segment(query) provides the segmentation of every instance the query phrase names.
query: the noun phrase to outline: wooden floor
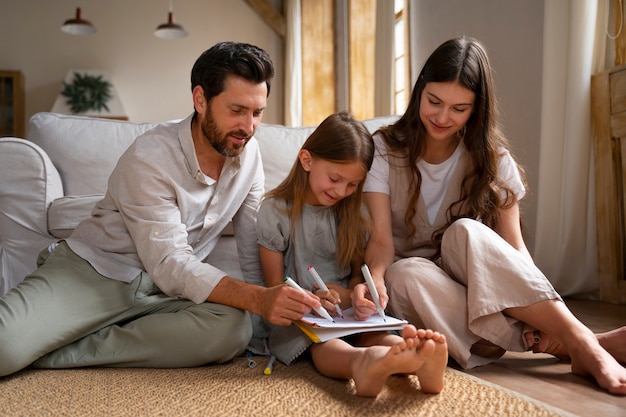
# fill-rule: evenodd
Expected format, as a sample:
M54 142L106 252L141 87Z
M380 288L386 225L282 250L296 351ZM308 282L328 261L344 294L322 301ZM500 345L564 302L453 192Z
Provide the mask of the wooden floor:
M569 363L560 361L551 355L527 353L508 353L496 363L466 371L472 375L542 402L576 416L626 417L626 396L614 396L600 389L592 379L571 375ZM626 305L615 305L591 301L567 300L567 304L577 317L595 332L602 332L626 325Z

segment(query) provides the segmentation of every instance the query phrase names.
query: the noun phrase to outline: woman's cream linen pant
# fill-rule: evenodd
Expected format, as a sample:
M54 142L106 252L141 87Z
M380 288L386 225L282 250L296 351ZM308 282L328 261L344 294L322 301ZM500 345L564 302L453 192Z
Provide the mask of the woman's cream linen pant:
M102 277L84 260L72 252L65 243L61 243L42 266L0 300L0 376L11 374L33 363L34 368L66 368L88 366L152 367L189 367L228 361L243 352L252 334L251 321L247 312L227 306L205 302L201 304L169 297L160 292L145 273L140 274L131 284Z
M492 362L501 356L505 350L524 351L522 332L524 324L504 314L503 310L513 307L527 306L541 301L561 298L539 269L525 258L491 229L476 221L468 219L460 219L451 225L443 235L441 266L424 258L414 257L398 260L387 270L385 278L390 297L389 306L390 312L397 317L405 319L419 327L428 328L441 332L446 336L450 354L463 368L470 368Z

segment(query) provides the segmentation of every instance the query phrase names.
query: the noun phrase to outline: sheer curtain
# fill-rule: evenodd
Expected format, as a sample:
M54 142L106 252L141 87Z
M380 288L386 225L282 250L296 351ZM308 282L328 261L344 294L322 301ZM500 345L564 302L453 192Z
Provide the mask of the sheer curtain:
M393 114L394 108L394 93L393 89L394 83L393 65L394 61L394 33L395 23L394 2L386 0L378 0L376 4L376 31L375 54L375 91L374 116L387 116Z
M603 68L606 48L606 30L608 18L608 0L583 0L577 1L551 0L545 2L541 136L539 169L540 179L537 191L537 225L535 233L534 260L563 296L574 295L596 298L598 288L595 217L595 196L593 150L593 136L590 112L590 76Z
M287 126L302 126L302 80L301 27L301 7L300 0L285 0L284 5L284 9L286 25L285 48L284 53L285 59L284 70L284 124Z

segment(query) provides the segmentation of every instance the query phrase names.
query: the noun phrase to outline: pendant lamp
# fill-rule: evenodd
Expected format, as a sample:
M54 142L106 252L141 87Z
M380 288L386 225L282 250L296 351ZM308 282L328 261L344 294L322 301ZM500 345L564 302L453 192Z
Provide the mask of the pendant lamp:
M81 10L78 6L76 9L76 14L75 18L69 19L65 21L61 27L61 31L68 34L75 35L88 35L92 34L96 32L95 28L90 21L81 18Z
M186 30L180 25L173 22L173 0L169 0L169 4L168 21L158 26L154 33L156 37L164 39L176 39L185 37L187 34Z

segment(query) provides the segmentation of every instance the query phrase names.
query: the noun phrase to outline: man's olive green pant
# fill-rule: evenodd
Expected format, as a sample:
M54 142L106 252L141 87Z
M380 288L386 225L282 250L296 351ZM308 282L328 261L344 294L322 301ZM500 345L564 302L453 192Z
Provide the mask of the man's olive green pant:
M207 302L200 304L167 296L156 287L146 273L142 273L130 283L109 279L97 273L90 264L74 254L63 241L50 255L46 249L40 257L43 264L15 288L0 299L0 376L8 375L31 365L38 368L67 368L89 366L141 367L189 367L228 361L244 351L252 334L250 315L246 312L232 307Z

